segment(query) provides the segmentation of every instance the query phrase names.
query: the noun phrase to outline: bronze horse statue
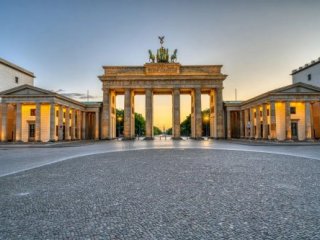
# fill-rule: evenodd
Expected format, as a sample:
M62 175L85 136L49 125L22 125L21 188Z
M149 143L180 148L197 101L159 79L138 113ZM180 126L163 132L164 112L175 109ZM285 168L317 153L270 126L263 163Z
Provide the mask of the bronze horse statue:
M151 61L153 64L155 61L155 56L149 48L149 52L148 50L149 54L149 63Z
M175 49L173 54L171 56L171 62L174 63L175 61L176 59L177 61L177 51L179 50Z

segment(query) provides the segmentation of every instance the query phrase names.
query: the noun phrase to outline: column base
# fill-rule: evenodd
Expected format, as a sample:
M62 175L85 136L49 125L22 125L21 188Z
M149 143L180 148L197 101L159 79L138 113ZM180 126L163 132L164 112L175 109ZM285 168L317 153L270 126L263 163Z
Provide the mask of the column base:
M203 140L205 139L202 137L192 137L189 139L196 140L200 140L198 141Z
M135 140L135 137L124 137L123 136L122 141L128 141Z
M154 137L146 137L142 140L151 141L149 140L154 140Z
M172 137L171 139L175 141L184 140L180 137Z

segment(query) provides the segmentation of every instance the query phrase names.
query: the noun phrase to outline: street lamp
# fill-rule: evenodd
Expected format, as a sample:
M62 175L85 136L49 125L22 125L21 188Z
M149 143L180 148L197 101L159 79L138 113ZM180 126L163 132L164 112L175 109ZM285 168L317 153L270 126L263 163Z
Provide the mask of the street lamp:
M120 126L121 128L120 124L122 120L122 117L120 116L119 115L117 119L118 121L118 138L120 138Z
M206 136L208 140L208 128L209 116L207 115L204 116L204 121L206 125Z

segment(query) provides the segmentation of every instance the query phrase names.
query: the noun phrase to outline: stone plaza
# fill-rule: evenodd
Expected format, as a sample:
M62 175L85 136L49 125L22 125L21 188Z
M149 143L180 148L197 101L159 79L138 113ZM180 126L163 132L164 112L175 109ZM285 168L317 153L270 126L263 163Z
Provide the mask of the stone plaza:
M222 141L156 141L137 141L79 142L42 145L38 144L20 145L4 144L0 145L0 190L0 239L277 239L317 239L320 233L319 222L320 216L319 191L320 149L318 144L314 143L293 146L289 144L251 144Z

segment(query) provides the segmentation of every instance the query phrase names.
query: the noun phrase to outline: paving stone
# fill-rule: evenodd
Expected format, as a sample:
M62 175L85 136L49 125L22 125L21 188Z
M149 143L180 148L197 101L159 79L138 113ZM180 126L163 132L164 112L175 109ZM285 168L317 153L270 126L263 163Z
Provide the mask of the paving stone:
M316 160L290 156L251 152L196 149L153 149L91 155L57 163L6 176L0 178L0 239L218 239L317 239L320 235L320 162Z

